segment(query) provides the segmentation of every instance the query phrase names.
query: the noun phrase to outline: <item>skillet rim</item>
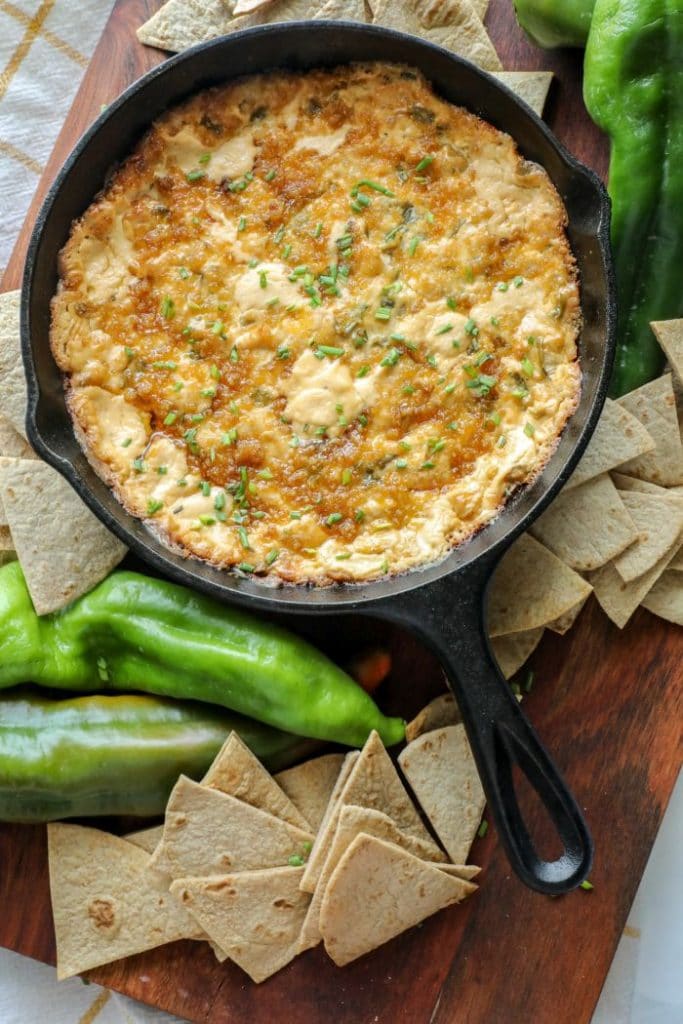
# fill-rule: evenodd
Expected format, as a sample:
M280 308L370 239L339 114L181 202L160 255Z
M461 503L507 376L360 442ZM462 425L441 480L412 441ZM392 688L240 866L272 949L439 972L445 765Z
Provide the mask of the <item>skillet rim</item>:
M609 245L609 198L599 177L564 148L544 121L505 85L466 59L428 41L383 27L343 21L302 21L255 27L202 43L165 60L135 81L102 111L73 148L51 186L37 216L28 247L21 292L21 343L28 388L27 435L36 452L67 479L95 515L153 570L218 599L231 601L262 610L317 613L363 610L384 599L408 593L463 571L478 562L492 564L550 503L567 480L592 436L606 397L614 354L616 311L613 269ZM68 189L70 176L81 158L114 116L158 80L171 76L185 65L194 65L193 78L201 83L201 58L208 52L230 50L256 41L307 33L310 39L312 28L320 38L343 30L352 48L355 36L383 39L412 51L421 70L431 53L450 64L454 75L474 76L516 108L530 127L540 134L548 155L554 154L565 167L574 186L586 195L590 193L596 224L586 235L595 241L603 277L600 310L604 317L604 345L591 398L585 399L586 372L581 350L582 388L579 403L560 436L557 447L533 481L519 489L492 520L436 562L415 567L403 573L374 580L318 586L270 583L216 567L191 556L177 554L121 505L88 462L83 467L82 477L67 450L79 447L70 417L57 443L45 439L38 421L45 395L35 365L32 332L33 307L52 298L35 295L35 275L44 235L62 190ZM257 73L287 66L285 62L268 64L247 73ZM306 58L307 67L331 66L322 53L319 64ZM523 150L520 133L502 127ZM207 86L198 83L185 90L184 96ZM347 56L346 63L372 58ZM570 438L572 424L579 436ZM410 64L409 56L397 61ZM182 102L179 94L170 103ZM428 70L422 72L433 83Z

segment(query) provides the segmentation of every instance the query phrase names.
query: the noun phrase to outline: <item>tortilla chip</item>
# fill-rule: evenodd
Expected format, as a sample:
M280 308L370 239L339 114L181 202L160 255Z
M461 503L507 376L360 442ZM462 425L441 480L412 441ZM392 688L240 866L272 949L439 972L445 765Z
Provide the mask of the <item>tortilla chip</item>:
M665 374L619 399L619 404L639 420L655 442L655 450L620 464L620 472L664 486L683 485L683 446L678 422L671 374Z
M681 548L673 558L667 567L667 571L674 571L683 572L683 548Z
M529 534L523 534L503 557L495 573L491 587L488 614L488 633L492 637L534 629L558 618L589 595L591 587L586 581Z
M504 71L495 73L493 77L509 88L531 108L537 115L542 116L548 94L553 78L553 73L548 71Z
M476 877L481 873L481 867L474 865L465 865L432 863L432 865L445 873L465 880L470 881Z
M547 628L560 635L564 635L574 624L585 604L587 600L587 596L579 602L572 608L556 619L547 624Z
M453 694L449 692L437 697L424 707L406 727L406 742L409 742L426 732L448 725L457 724L461 720L459 710Z
M630 491L661 495L665 495L670 493L668 489L655 484L632 477L626 475L612 470L610 475L613 482L619 491Z
M654 585L642 602L643 606L654 614L671 622L683 626L683 576L680 571L673 571L667 570Z
M183 938L193 937L197 930L195 922L146 872L150 858L146 852L125 840L98 830L72 825L48 824L48 839L50 888L57 943L57 975L60 980L112 961Z
M317 831L321 824L337 779L345 758L343 754L328 754L308 761L274 775L275 780L310 825L313 831Z
M415 795L453 863L465 863L472 843L479 827L486 800L464 726L460 724L445 727L422 735L408 745L398 756L399 764Z
M36 459L37 457L26 440L17 431L7 418L0 414L0 456L13 458ZM0 379L0 391L2 391L3 385Z
M151 858L150 867L174 878L223 874L229 871L246 871L286 865L291 855L305 857L313 840L312 835L231 796L201 785L182 775L171 793L167 807L162 841Z
M0 414L4 416L22 437L26 437L25 423L27 407L27 388L21 351L20 334L20 290L0 294Z
M395 0L373 0L373 23L414 35L451 50L458 55L470 60L485 70L502 71L501 62L481 21L470 3L464 3L460 0L413 0L399 5Z
M342 966L367 953L446 906L457 903L476 890L476 886L433 867L394 845L373 837L361 835L355 839L338 864L327 887L321 906L320 925L327 952L337 966Z
M234 730L229 736L201 781L202 785L230 795L308 832L312 831L311 826L265 768Z
M624 503L638 531L638 542L630 547L614 561L614 567L625 582L630 582L648 571L676 542L683 528L683 502L675 498L632 491L623 493Z
M617 556L638 539L638 533L609 475L605 472L582 485L562 493L531 527L530 533L572 568L578 571L590 571L598 568Z
M128 842L132 843L142 849L151 854L155 851L163 836L163 825L157 826L127 834L123 837Z
M596 598L607 615L619 628L623 628L678 552L679 545L677 541L672 549L665 554L650 570L628 584L623 580L613 565L608 564L589 576Z
M607 399L593 435L577 467L565 486L566 491L587 481L627 461L654 450L655 442L637 418L615 401Z
M401 831L388 815L376 810L351 805L341 806L335 833L332 841L303 924L298 942L298 951L302 952L317 945L322 939L319 927L320 910L325 891L331 875L347 849L359 834L369 835L388 841L422 859L435 863L431 860L435 847L431 842L427 844ZM440 860L446 859L442 853Z
M191 877L179 879L172 883L171 891L192 914L215 943L256 982L261 982L284 967L297 954L297 939L311 898L298 887L304 869L300 867L279 867L210 877Z
M241 15L250 13L262 7L274 2L274 0L236 0L232 8L232 15L235 17Z
M232 20L230 4L221 0L168 0L150 19L137 29L138 40L143 44L170 51L179 51L222 35Z
M31 597L37 613L43 615L63 607L90 590L106 576L123 559L127 549L95 516L83 503L63 477L48 465L36 460L15 460L0 467L0 496Z
M396 770L377 733L373 730L345 782L335 805L321 827L310 855L302 883L306 891L314 892L335 833L341 805L351 804L381 811L389 816L401 830L436 847L424 826L417 811L404 787Z
M661 322L654 322L650 325L675 375L682 384L683 382L683 319L678 319Z
M491 648L500 669L505 678L508 679L517 672L528 659L539 643L544 632L543 626L535 629L515 633L494 638L491 642ZM409 738L406 729L406 738Z
M470 0L471 5L478 18L483 22L486 16L489 6L490 0Z

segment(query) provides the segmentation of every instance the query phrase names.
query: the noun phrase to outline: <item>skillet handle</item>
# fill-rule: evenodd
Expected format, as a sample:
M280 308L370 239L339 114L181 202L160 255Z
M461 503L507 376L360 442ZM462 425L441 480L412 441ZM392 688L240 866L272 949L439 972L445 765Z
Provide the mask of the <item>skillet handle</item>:
M565 894L579 886L589 873L593 857L593 842L581 811L501 673L489 647L486 628L486 591L494 564L477 560L474 566L406 595L407 601L393 610L392 618L418 631L442 662L450 687L457 701L488 800L489 809L513 869L528 887L549 895ZM562 842L563 852L555 861L543 860L537 853L521 813L514 787L512 770L515 763L521 769L549 815Z

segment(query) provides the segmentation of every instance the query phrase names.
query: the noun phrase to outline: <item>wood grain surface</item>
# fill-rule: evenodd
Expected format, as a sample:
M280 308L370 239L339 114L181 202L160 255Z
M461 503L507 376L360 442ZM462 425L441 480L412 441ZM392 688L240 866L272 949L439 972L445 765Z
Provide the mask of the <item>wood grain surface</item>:
M484 866L479 892L462 906L444 912L341 971L317 948L262 985L256 986L233 964L218 965L206 945L180 942L89 973L94 980L194 1022L222 1024L286 1022L290 1024L431 1024L588 1024L601 989L677 774L682 670L680 631L641 610L621 633L609 623L592 600L565 638L548 633L532 662L537 680L525 706L586 812L597 846L592 892L552 899L527 891L511 873L493 830L475 844L472 860ZM42 181L26 225L1 285L4 290L19 285L28 234L37 206L71 146L104 104L164 56L137 44L133 31L159 4L142 0L118 0ZM44 827L0 826L0 945L53 964L54 940L49 901ZM506 68L551 68L556 74L547 120L569 149L604 175L607 162L606 142L587 118L581 99L579 55L569 52L547 55L530 47L515 24L509 0L493 0L487 25ZM389 642L394 657L392 674L379 696L384 707L409 715L444 686L437 663L410 636L368 619L294 622L332 654L345 654L372 638ZM542 836L543 820L532 811L533 831Z

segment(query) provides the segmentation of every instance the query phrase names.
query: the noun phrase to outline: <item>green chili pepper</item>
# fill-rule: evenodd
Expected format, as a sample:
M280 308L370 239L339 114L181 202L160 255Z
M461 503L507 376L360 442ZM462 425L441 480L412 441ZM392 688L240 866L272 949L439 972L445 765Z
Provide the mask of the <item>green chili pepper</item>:
M18 562L0 568L0 689L28 681L55 688L89 692L105 688L116 691L134 690L220 705L299 735L361 747L371 730L376 729L387 746L404 739L404 721L385 717L366 693L350 677L309 644L281 628L214 601L181 586L131 572L114 572L89 593L61 611L39 619L34 610Z
M596 0L584 64L584 99L593 120L611 136L609 190L612 201L612 237L618 296L618 345L611 392L618 397L658 375L664 359L649 326L650 321L677 318L683 315L683 289L680 284L683 259L683 0Z
M227 712L193 703L140 695L94 696L55 700L29 688L19 688L0 697L0 820L25 822L108 815L152 816L163 813L168 796L180 773L200 779L232 729L236 730L247 745L270 769L277 770L310 752L311 742Z
M552 48L565 46L578 47L585 46L590 26L595 0L515 0L515 9L518 22L533 42L542 48Z

